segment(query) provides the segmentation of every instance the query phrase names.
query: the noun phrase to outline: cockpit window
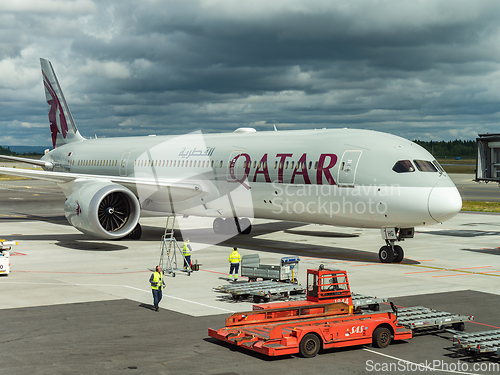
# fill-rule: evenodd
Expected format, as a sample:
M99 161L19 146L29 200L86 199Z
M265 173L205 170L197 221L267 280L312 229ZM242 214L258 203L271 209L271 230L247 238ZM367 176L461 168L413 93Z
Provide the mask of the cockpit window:
M392 170L398 173L402 173L413 172L416 170L410 160L400 160L393 166Z
M437 160L433 160L433 163L436 167L440 173L445 173L445 171L443 167L439 164Z
M421 160L414 160L414 162L418 170L422 172L436 172L438 171L436 167L429 161Z

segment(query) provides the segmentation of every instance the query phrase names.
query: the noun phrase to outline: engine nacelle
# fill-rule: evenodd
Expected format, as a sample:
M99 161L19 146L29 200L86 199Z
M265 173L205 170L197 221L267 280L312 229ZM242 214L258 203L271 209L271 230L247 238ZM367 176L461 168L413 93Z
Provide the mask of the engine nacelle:
M82 182L82 185L68 196L65 203L65 215L70 224L82 232L91 236L103 239L117 239L127 236L136 226L140 217L140 205L135 195L128 189L118 184L104 181L96 182Z

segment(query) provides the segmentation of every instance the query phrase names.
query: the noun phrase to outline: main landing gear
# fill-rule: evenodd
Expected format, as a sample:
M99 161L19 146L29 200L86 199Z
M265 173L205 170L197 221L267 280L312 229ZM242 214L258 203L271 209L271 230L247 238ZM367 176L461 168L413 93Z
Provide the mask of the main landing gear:
M232 235L241 234L249 234L252 228L250 220L247 218L238 219L237 217L224 219L219 217L214 220L213 225L213 229L216 234Z
M125 235L125 239L134 240L138 240L141 238L142 234L142 229L140 224L138 222L136 226L126 237Z
M381 247L379 251L379 260L383 263L400 263L404 258L404 252L402 247L398 245L394 245L396 241L404 241L405 238L414 238L414 228L382 228L381 231L382 237L385 241L386 245Z

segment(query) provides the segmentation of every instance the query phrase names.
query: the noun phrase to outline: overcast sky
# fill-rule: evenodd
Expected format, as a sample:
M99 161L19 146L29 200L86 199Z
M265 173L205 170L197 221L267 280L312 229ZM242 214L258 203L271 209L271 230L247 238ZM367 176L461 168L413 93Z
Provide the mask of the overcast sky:
M376 1L248 0L167 1L155 0L17 0L0 2L0 145L51 145L50 132L39 62L40 56L51 60L76 123L83 136L111 137L116 136L182 134L197 130L204 132L230 132L239 127L253 127L260 131L277 129L335 128L342 127L371 129L395 134L409 139L436 140L472 139L481 132L500 132L500 1L380 0Z

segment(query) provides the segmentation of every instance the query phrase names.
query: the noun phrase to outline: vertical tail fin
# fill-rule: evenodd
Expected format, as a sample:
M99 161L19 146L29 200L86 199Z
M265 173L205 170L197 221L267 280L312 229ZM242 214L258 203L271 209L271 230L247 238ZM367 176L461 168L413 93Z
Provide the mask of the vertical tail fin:
M65 100L64 96L52 66L49 60L41 58L40 60L47 104L48 104L48 113L52 138L53 146L55 148L67 143L84 141L84 139L80 134L74 122L73 118Z

